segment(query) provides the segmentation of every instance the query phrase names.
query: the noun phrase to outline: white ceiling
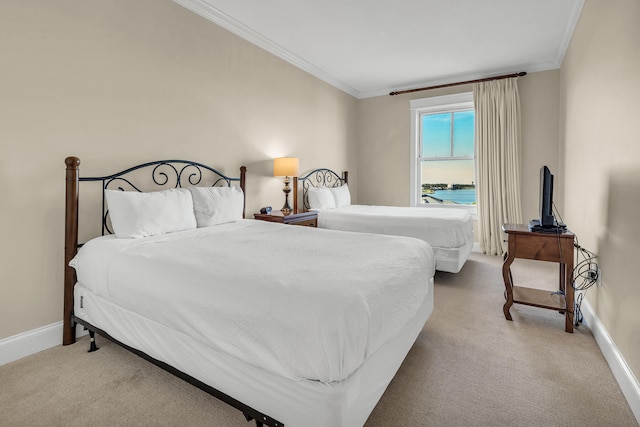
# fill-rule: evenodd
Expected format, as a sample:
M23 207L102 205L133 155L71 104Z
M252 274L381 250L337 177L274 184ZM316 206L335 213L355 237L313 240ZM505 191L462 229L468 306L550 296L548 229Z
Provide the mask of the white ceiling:
M332 85L358 98L384 95L392 91L448 83L522 71L533 72L559 68L585 0L173 0L185 7L293 64Z

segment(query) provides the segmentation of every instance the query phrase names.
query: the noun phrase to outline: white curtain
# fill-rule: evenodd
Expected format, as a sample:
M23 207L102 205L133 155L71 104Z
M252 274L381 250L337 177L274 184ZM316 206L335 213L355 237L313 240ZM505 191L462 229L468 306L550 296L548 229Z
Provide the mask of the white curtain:
M522 223L522 215L520 189L520 148L521 132L520 127L521 119L517 77L478 83L473 85L475 116L475 140L477 167L478 220L479 242L483 253L494 255L502 255L505 250L503 233L500 229L504 223Z

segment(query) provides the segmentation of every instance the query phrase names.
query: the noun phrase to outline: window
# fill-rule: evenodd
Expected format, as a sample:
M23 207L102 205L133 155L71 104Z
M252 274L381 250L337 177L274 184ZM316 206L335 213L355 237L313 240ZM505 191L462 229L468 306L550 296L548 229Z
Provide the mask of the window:
M472 92L455 95L436 97L411 101L412 119L411 180L411 201L413 206L430 205L445 207L463 207L475 213L476 209L474 138L474 114Z

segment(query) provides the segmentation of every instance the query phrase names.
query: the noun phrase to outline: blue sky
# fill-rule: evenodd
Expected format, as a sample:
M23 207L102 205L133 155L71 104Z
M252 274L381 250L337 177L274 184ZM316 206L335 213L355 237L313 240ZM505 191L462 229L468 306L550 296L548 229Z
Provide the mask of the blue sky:
M450 149L451 113L438 113L440 114L422 115L423 157L449 157L451 154ZM473 156L474 116L474 111L453 112L455 125L454 132L454 156Z

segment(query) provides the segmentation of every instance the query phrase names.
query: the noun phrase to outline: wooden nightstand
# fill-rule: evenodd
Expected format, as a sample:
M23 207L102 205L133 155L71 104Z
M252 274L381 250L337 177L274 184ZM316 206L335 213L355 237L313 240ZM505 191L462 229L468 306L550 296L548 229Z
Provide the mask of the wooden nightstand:
M574 234L569 231L557 234L551 233L531 232L525 224L504 224L502 229L508 236L508 250L505 254L502 271L505 288L506 303L502 306L506 320L513 320L508 309L515 303L555 310L565 314L565 332L573 333L574 309L574 292L572 280L574 265ZM559 264L559 290L555 292L518 286L514 286L510 266L516 258L554 262Z
M312 211L296 213L292 213L286 216L280 211L273 211L269 214L262 214L258 213L254 214L254 219L272 222L304 226L317 227L317 212Z

